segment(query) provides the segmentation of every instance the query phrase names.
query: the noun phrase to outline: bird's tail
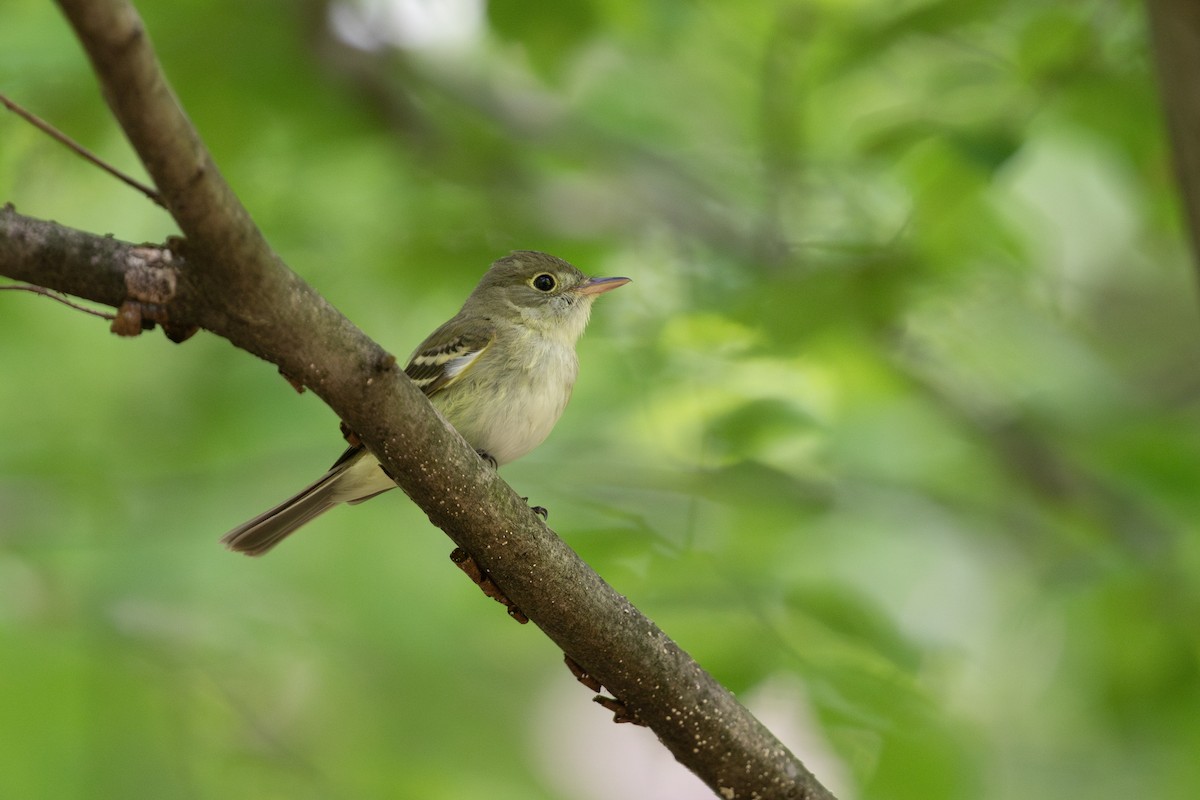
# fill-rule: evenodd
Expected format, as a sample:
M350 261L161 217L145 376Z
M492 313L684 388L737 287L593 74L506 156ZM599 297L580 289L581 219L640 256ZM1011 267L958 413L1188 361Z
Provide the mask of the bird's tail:
M378 460L359 444L348 448L325 474L291 498L230 531L221 540L229 549L254 556L265 553L294 531L326 511L342 503L356 504L397 486L381 468Z
M336 496L335 490L338 478L344 473L336 466L319 479L302 490L294 496L233 529L223 536L221 541L231 550L253 556L263 555L290 534L319 515L343 502L342 498Z

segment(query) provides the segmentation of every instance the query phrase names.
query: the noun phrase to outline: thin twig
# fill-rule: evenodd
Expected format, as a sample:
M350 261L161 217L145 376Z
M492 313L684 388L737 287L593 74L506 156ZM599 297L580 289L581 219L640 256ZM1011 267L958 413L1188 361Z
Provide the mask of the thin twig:
M61 294L39 286L28 284L0 285L0 290L13 290L26 291L43 296L63 304L73 309L110 321L115 320L116 316L74 303Z
M117 169L47 122L0 93L0 102L8 109L94 165L141 192L162 208L166 208L164 201L158 191L140 182Z

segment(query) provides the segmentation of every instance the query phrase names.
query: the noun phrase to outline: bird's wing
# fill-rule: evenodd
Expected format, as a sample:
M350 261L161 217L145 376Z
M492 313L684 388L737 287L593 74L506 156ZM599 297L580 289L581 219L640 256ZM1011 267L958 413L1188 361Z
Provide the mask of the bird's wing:
M447 323L427 339L411 357L405 369L406 373L427 396L431 396L451 385L465 374L494 341L494 333L490 326L475 327L467 331L460 330L452 335L446 335L451 326Z

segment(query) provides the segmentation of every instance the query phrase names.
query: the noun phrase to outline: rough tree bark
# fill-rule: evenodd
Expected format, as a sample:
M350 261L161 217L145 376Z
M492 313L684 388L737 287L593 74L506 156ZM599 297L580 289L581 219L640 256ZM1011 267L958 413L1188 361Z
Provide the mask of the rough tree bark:
M118 307L135 327L139 319L159 321L175 339L201 327L268 361L321 397L378 457L403 490L492 578L505 594L575 662L618 699L612 707L652 729L674 756L724 798L833 798L799 760L686 653L585 564L437 414L391 354L369 339L280 260L222 177L164 78L138 14L125 0L59 0L89 56L109 104L185 237L162 247L130 244L22 216L10 207L0 210L0 274Z

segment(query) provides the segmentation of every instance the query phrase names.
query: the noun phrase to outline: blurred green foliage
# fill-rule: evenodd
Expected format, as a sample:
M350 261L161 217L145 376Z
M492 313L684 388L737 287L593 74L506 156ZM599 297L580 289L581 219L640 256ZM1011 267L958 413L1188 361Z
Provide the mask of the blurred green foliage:
M227 176L286 261L374 337L401 355L453 311L490 260L516 247L550 250L593 274L629 274L635 283L598 303L574 403L548 444L504 473L606 577L764 717L845 798L1194 798L1200 791L1200 402L1200 328L1138 4L1130 2L712 2L584 0L540 6L499 0L452 45L399 50L347 4L146 0L139 5L173 84ZM511 623L445 559L451 545L398 493L328 515L264 560L237 559L216 545L218 535L312 479L340 452L335 418L311 395L297 396L268 366L205 334L177 348L157 334L118 341L96 320L18 293L0 294L0 786L1 797L703 797L672 763L654 784L619 747L657 748L643 732L614 728L571 681L545 637ZM9 0L0 29L0 88L126 170L143 174L105 109L70 29L49 3ZM0 118L0 196L24 213L131 240L161 241L175 232L167 215L9 115Z

